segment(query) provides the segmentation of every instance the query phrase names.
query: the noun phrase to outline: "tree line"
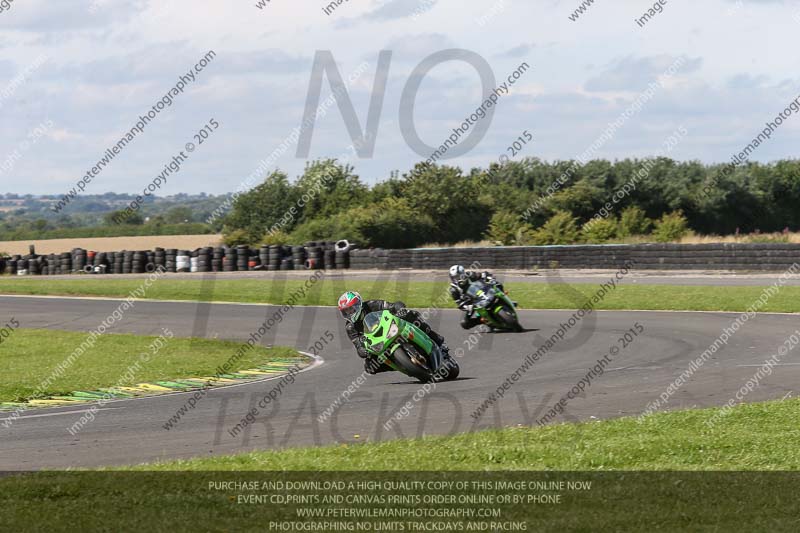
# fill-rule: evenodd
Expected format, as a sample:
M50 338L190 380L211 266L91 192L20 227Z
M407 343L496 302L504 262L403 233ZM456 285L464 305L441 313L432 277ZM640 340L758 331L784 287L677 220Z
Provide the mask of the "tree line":
M709 165L696 161L681 162L663 157L646 159L596 160L578 166L572 161L546 162L534 157L465 171L453 166L419 164L405 174L393 172L388 179L367 186L351 167L330 159L313 161L295 181L277 169L259 185L238 197L222 224L227 244L278 244L347 238L367 247L404 248L426 244L489 240L506 245L620 242L635 235L654 241L674 241L689 232L720 235L793 231L800 227L800 160L783 160L767 164L751 162L728 171L723 163Z

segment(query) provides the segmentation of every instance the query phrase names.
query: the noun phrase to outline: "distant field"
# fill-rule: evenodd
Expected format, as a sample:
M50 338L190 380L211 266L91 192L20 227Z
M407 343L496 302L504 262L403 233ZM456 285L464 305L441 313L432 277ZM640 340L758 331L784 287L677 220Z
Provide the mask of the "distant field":
M61 239L21 241L0 241L0 252L11 254L28 254L29 244L35 244L37 254L44 254L65 252L75 248L81 248L98 251L145 250L152 249L156 247L169 248L179 248L192 250L199 247L218 245L221 241L222 235L176 235L87 238Z

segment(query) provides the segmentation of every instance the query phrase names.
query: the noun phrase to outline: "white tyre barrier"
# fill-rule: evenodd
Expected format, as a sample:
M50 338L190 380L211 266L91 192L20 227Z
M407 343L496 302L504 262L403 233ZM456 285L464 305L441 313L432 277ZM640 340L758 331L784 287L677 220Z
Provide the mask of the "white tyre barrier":
M176 258L176 271L181 272L186 272L190 271L191 267L190 256L186 255L177 255Z
M340 240L335 243L335 251L338 252L349 252L353 246L354 245L347 240Z

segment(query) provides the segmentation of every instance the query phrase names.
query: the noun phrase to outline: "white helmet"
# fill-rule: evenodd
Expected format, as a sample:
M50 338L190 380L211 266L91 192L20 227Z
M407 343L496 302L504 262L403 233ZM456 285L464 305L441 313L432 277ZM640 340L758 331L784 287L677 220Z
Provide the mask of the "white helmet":
M462 265L454 265L449 269L449 274L451 281L456 282L463 280L466 276L465 270Z

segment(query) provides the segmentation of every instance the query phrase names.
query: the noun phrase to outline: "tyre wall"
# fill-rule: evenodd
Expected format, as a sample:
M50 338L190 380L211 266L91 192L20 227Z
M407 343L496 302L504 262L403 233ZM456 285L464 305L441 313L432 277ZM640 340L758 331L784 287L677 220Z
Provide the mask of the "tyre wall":
M784 271L796 263L800 264L800 244L783 243L777 244L756 244L725 243L721 244L663 244L544 246L472 248L449 248L394 250L375 249L369 250L355 250L350 253L350 269L446 269L455 264L468 265L478 261L482 268L528 270L538 268L555 268L584 269L595 268L614 269L633 262L633 269L684 270L755 270Z

